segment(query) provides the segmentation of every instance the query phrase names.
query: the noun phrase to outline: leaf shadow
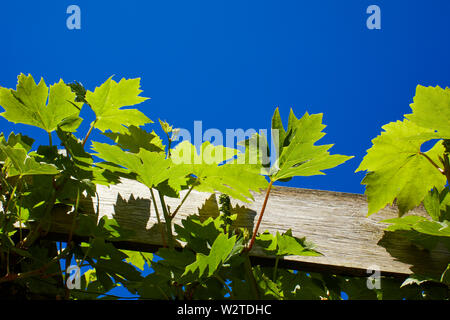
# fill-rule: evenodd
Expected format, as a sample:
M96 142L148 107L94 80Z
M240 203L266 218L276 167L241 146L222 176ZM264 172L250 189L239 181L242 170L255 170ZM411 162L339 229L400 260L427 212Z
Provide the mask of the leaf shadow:
M438 237L429 236L413 231L399 230L397 231L385 231L381 239L379 240L378 245L384 247L389 254L397 261L410 265L410 269L414 274L425 275L440 277L450 261L450 251L439 241Z
M238 204L234 205L232 203L230 210L231 214L236 214L237 216L236 220L233 222L232 227L235 228L248 228L251 232L254 227L254 219L257 214L257 212L247 207ZM217 198L217 196L214 192L211 196L206 199L201 208L199 208L198 213L199 217L202 222L211 217L214 219L218 217L220 214L219 204Z
M125 199L118 193L114 209L113 217L120 226L126 229L133 230L137 234L148 231L147 224L150 218L150 208L151 202L149 199L141 198L135 198L133 193L128 200Z

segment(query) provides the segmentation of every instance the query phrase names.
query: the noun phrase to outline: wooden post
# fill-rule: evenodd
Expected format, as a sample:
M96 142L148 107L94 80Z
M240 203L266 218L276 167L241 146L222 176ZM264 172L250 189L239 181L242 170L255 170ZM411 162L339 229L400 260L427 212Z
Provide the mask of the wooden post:
M418 248L392 233L386 233L383 229L388 225L380 223L380 220L397 217L396 207L388 207L367 218L367 202L364 195L274 186L259 231L263 232L267 230L272 233L281 232L291 229L294 236L304 237L316 245L316 249L324 255L320 257L290 256L280 261L279 266L308 271L327 272L344 275L367 276L367 269L375 266L381 271L381 275L403 277L413 273L440 275L450 261L450 252L444 248L438 248L430 252ZM115 243L118 247L144 251L153 251L162 245L160 231L156 224L154 208L151 204L149 190L139 182L124 179L121 184L108 187L98 185L98 199L86 206L91 211L114 218L125 228L134 230L135 235L127 241ZM197 214L201 208L201 215L218 215L218 210L215 195L193 191L176 216L174 223L178 223L189 215ZM264 198L264 194L256 194L254 203L246 203L232 200L233 212L238 214L237 224L252 230ZM266 265L274 265L274 257L270 257L255 245L251 252L252 259ZM67 233L67 225L61 223L55 225L51 232L55 235ZM166 198L166 203L173 210L178 206L180 199ZM423 208L417 208L411 214L425 215Z

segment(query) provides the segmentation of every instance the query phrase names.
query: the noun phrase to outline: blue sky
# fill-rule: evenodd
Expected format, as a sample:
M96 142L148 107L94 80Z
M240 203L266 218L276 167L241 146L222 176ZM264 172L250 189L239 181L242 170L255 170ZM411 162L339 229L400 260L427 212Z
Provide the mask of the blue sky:
M335 144L332 152L356 156L338 168L327 171L327 176L292 179L289 186L359 193L365 192L360 183L364 173L353 174L383 124L399 119L408 112L417 84L448 86L450 82L450 44L448 40L450 3L446 0L418 1L373 1L351 0L340 2L333 0L303 1L136 1L52 1L3 2L0 6L0 29L2 33L0 56L0 86L15 87L18 73L30 73L36 78L44 77L49 85L62 78L65 82L79 81L92 90L113 74L115 79L141 77L144 95L152 98L138 107L153 120L165 119L178 127L192 129L194 120L203 120L203 129L250 128L268 128L274 108L279 105L283 119L287 117L291 107L299 117L305 112L324 113L327 135L322 142ZM45 133L0 119L1 132L22 130L36 137L39 143L48 143ZM370 30L366 28L367 7L373 3L381 8L381 30ZM67 6L75 4L81 8L81 30L70 30L66 28ZM84 136L88 121L80 130L80 136ZM83 112L87 119L93 115Z

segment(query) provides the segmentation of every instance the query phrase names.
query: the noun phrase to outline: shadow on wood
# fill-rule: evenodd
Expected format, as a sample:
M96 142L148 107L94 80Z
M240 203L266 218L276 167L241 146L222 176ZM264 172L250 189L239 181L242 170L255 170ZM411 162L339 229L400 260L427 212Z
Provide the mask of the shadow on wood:
M272 190L259 231L278 232L282 233L291 228L293 236L306 239L316 245L316 250L324 255L319 257L295 256L286 257L280 262L280 266L296 269L346 275L367 276L367 269L377 265L382 275L388 276L405 277L415 272L434 274L441 274L450 260L450 252L444 248L436 248L428 252L418 249L400 237L385 232L386 225L382 220L398 217L397 209L393 206L388 206L376 214L367 217L367 201L363 195L316 190L282 187L277 186ZM135 181L124 179L122 183L108 187L99 185L97 188L98 198L82 207L94 215L114 217L123 228L134 230L134 235L125 242L114 243L120 248L155 252L162 244L161 235L148 188ZM182 206L174 220L174 224L179 224L190 215L197 214L204 218L218 215L217 195L192 191L188 199ZM264 195L254 194L254 202L246 203L232 200L232 213L238 213L236 225L252 230L259 211L264 200ZM252 259L273 267L275 257L268 256L260 247L254 246L251 252ZM173 209L179 205L180 199L166 197L166 204ZM426 215L423 208L416 208L409 214ZM57 234L64 234L68 228L55 228L51 230Z
M391 232L385 231L378 244L386 249L395 260L406 264L411 265L410 271L416 274L433 276L439 279L442 273L446 268L450 260L445 261L445 256L448 255L448 251L439 240L438 237L424 235L414 231L402 231Z

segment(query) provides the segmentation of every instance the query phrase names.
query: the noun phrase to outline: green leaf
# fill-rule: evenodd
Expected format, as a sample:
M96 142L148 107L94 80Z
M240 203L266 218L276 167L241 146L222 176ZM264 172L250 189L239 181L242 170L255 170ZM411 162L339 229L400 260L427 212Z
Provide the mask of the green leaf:
M298 271L294 273L293 270L279 269L277 270L278 278L276 282L282 291L285 299L312 300L317 300L323 298L328 298L329 293L322 280L319 276L315 274Z
M441 216L440 207L440 202L439 191L434 188L427 195L424 199L423 202L425 208L428 213L432 218L433 220L438 221L440 220L440 214Z
M223 221L219 217L213 218L211 217L202 222L200 215L191 215L181 221L182 226L175 224L175 230L179 240L186 242L186 247L196 252L208 254L211 246L219 235L223 231L220 227Z
M115 277L117 281L122 278L133 281L138 281L142 280L142 278L139 271L129 264L123 261L115 259L113 260L109 259L107 260L103 259L99 259L95 264L95 268L98 276L98 272L101 271L105 272L113 276L118 275L122 276L119 278Z
M442 274L440 281L448 286L450 286L450 265L449 263L446 269Z
M125 250L120 250L128 256L126 259L127 262L133 265L139 269L143 271L144 269L146 262L149 267L153 258L153 254L144 252Z
M12 131L8 137L7 143L4 137L2 132L0 135L0 140L2 144L11 146L12 147L20 146L28 152L30 151L34 142L34 139L25 135L23 135L20 133L16 135Z
M59 167L64 168L65 173L70 174L71 177L77 180L75 183L80 185L95 184L99 184L108 185L118 183L121 175L117 172L122 168L105 166L106 168L97 166L93 166L94 161L92 155L85 151L82 141L76 138L72 133L68 133L58 129L57 132L58 136L61 141L61 145L64 146L67 156L63 156L59 155L60 161ZM84 190L86 189L80 189L80 195ZM69 184L73 186L73 181ZM95 185L93 189L95 195ZM67 187L67 182L64 187Z
M20 134L17 135L12 132L11 132L8 138L8 140L6 140L3 134L4 133L0 133L0 145L5 146L3 147L9 146L13 148L22 148L27 152L29 152L35 140L27 136ZM3 162L6 160L7 156L8 155L4 153L0 147L0 161Z
M164 121L163 122L160 118L159 121L161 127L163 131L167 134L171 133L173 130L173 126L171 126L168 122Z
M0 149L3 154L6 155L5 165L8 169L8 176L11 177L17 176L38 175L55 175L59 173L59 170L55 166L51 164L41 163L37 161L33 156L28 155L26 150L21 147L12 147L8 145L6 146L0 143Z
M236 236L229 238L224 234L220 234L216 239L213 244L210 251L209 255L205 255L201 253L197 253L196 257L196 261L186 267L186 269L183 275L185 275L192 271L193 275L198 269L200 278L205 274L206 269L208 269L207 277L211 277L216 271L228 258L233 249L236 242Z
M126 127L133 126L140 126L153 122L137 109L122 109L122 107L133 106L149 99L138 95L142 92L140 89L140 78L132 79L123 79L118 83L110 78L93 92L87 90L85 98L88 103L96 115L96 119L94 127L104 132L108 130L120 133L126 133Z
M173 168L175 167L170 159L166 159L165 154L161 153L153 152L148 151L142 148L138 154L138 155L142 162L142 165L134 172L138 173L139 179L140 181L150 188L155 187L159 184L171 178L178 179L179 177L177 174L173 175L174 171ZM188 173L176 172L180 173L185 183L187 179L184 178Z
M186 168L186 172L193 174L196 178L196 190L203 192L211 192L218 191L239 200L246 202L253 198L251 191L259 192L262 189L267 186L267 182L263 176L251 165L238 163L234 160L234 156L238 154L238 150L221 146L215 146L208 142L204 142L201 147L198 154L196 148L189 141L183 141L172 150L172 161L182 167ZM224 162L228 163L222 164Z
M296 118L291 109L288 126L288 131L285 136L282 149L281 154L272 166L270 171L271 179L275 181L290 178L296 176L302 176L323 175L321 171L327 169L335 167L352 158L352 157L340 155L330 155L328 151L333 145L325 145L317 146L314 144L326 134L321 131L326 127L322 123L322 114L310 115L306 112L304 116L300 119ZM280 129L282 126L276 112L274 117L275 129Z
M279 157L282 152L283 149L286 136L286 132L283 126L283 125L279 111L279 108L277 107L272 118L272 135L274 130L277 130L278 137L278 141L275 141L275 143L278 147L276 151L277 153L277 157Z
M127 132L123 133L108 132L103 134L115 142L120 148L128 151L134 153L138 153L141 148L149 151L156 152L164 152L164 146L159 136L153 131L150 133L142 129L135 126L130 126L127 128Z
M432 277L427 276L423 275L416 274L412 274L401 284L401 288L403 288L403 287L415 284L415 285L419 285L419 286L427 282L439 282L438 280Z
M393 224L386 228L387 231L393 231L402 230L406 231L413 230L413 227L416 223L427 220L426 218L421 216L412 215L410 216L405 216L397 218L383 220L382 223L386 223Z
M107 161L107 166L105 167L113 170L112 165L120 167L113 168L122 172L132 172L137 171L141 163L139 157L135 154L125 151L121 149L116 145L112 145L96 142L92 142L92 149L98 153L93 155L96 156ZM97 163L94 165L104 167L105 163Z
M300 256L320 256L321 254L313 249L313 245L305 240L305 238L297 238L293 236L290 228L285 233L281 234L277 232L275 237L267 231L257 237L256 243L263 247L266 251L272 254L279 256L299 255Z
M425 128L435 130L439 138L450 139L450 88L443 89L438 86L434 87L426 87L419 85L416 89L416 94L414 98L414 101L411 105L413 113L405 115L405 117L413 122L417 125Z
M410 216L404 216L400 218L389 219L381 221L384 223L389 223L393 224L386 228L387 231L396 231L401 230L405 231L414 230L423 234L434 236L446 237L450 237L450 227L447 220L443 222L435 221L431 221L424 217L412 215Z
M0 87L0 104L5 110L1 115L9 121L16 123L20 123L35 126L43 129L48 132L55 131L59 124L66 120L62 126L62 130L75 131L80 122L79 113L83 103L75 102L76 95L71 90L62 80L48 88L43 79L37 85L31 75L26 76L22 73L18 78L18 82L16 90L8 89ZM72 119L69 123L66 119Z
M450 226L447 221L443 222L433 221L422 221L418 223L417 223L413 226L414 230L418 231L418 232L430 235L442 237L450 237Z
M74 83L69 83L67 84L76 95L76 99L75 100L76 102L80 102L87 103L86 99L85 101L86 92L87 92L83 85L80 83L76 81L72 82Z
M264 296L270 299L278 299L282 300L284 297L282 290L278 287L276 283L274 282L265 274L260 266L255 266L253 269L256 282L257 282L259 289L263 291L262 292Z
M97 142L93 142L93 148L98 154L95 155L107 161L121 166L137 174L137 180L144 184L150 188L156 187L161 183L167 180L170 186L174 189L179 191L186 184L188 172L187 172L185 167L175 165L170 159L166 159L164 153L158 152L151 152L145 149L141 149L137 154L128 152L123 150L119 147Z
M436 189L431 190L428 194L424 199L423 203L426 210L430 215L433 219L433 220L442 222L446 220L450 220L450 193L447 187L440 192Z
M439 163L439 156L445 152L441 141L438 141L432 149L426 152L422 153L420 148L423 143L436 137L432 130L422 128L407 120L390 123L383 126L384 132L372 141L373 145L368 151L357 171L365 170L369 171L362 183L366 185L366 193L369 203L369 215L378 211L397 199L397 204L401 215L419 205L431 189L435 187L441 189L445 186L446 178L430 163L429 158L435 163Z

